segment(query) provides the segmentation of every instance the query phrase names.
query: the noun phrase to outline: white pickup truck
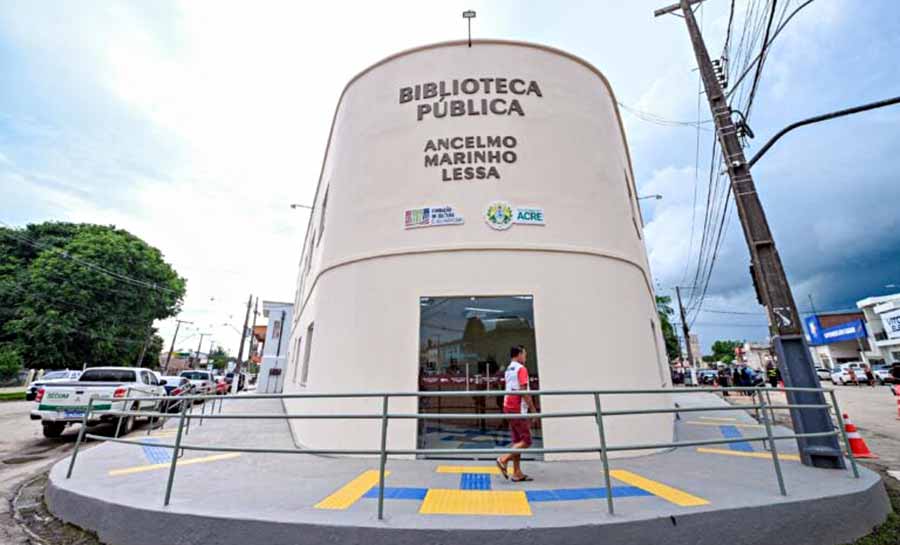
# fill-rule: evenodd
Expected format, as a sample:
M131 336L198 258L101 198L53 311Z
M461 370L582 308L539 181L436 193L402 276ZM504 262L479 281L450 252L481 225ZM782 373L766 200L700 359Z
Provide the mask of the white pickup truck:
M163 403L159 400L141 401L141 398L165 396L164 381L160 381L153 371L144 368L126 367L95 367L86 369L77 380L47 384L38 390L36 401L39 407L31 412L31 420L41 420L44 437L52 438L60 436L67 425L74 423L82 423L90 398L121 398L123 401L94 401L88 425L118 420L113 411L132 410L151 410L155 412ZM120 433L127 433L133 427L135 416L122 418Z

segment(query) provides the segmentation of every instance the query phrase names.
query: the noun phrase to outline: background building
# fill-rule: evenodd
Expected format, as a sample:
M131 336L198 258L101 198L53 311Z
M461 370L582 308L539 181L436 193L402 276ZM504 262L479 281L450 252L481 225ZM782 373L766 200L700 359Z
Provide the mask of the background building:
M263 314L268 320L269 325L265 326L261 362L257 379L257 393L281 393L283 388L291 331L293 304L290 303L263 301Z
M628 149L614 94L604 76L587 62L560 51L532 44L483 40L437 44L399 53L363 71L346 86L336 111L301 260L285 392L354 392L500 389L511 345L527 346L533 389L634 389L671 385L656 309ZM499 397L433 397L392 399L391 412L435 412L435 421L394 420L387 429L390 448L433 448L448 445L505 444L503 421L479 419L478 414L500 411ZM291 420L296 440L305 447L374 448L380 444L380 422L361 420L348 421ZM672 415L641 415L608 419L606 431L611 444L669 442L673 435ZM546 420L534 428L537 442L548 447L596 444L597 424L590 418ZM360 413L381 412L381 398L285 400L290 411ZM607 409L672 406L668 395L612 397L604 402ZM593 410L593 398L546 396L539 401L544 411ZM474 416L466 422L439 420L439 414L466 412Z
M745 342L740 351L740 361L752 368L761 371L765 371L768 363L775 363L774 355L770 343L765 343Z
M857 302L857 306L862 312L868 325L868 344L871 348L865 353L867 360L873 364L888 363L886 364L900 363L900 293L882 296L870 297Z
M864 312L844 312L818 313L807 317L804 321L811 352L816 365L829 369L838 364L852 362L866 362L865 354L868 346Z

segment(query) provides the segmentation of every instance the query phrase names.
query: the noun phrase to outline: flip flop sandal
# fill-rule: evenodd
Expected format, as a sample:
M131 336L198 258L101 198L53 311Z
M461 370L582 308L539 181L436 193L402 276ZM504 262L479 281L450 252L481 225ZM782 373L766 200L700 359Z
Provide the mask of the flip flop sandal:
M523 475L523 477L518 479L514 478L511 478L512 482L520 482L533 481L534 479L527 475Z
M506 467L501 463L499 459L498 458L495 462L503 477L503 478L508 480L509 478Z

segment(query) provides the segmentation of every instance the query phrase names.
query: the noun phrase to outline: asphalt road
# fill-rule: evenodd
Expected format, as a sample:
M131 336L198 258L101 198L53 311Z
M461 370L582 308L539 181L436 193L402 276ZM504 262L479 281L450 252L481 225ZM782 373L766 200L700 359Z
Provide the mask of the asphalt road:
M72 448L77 432L77 427L68 429L62 438L53 440L43 438L40 422L29 420L29 412L34 406L34 402L24 401L0 401L0 494L4 500L0 505L0 544L23 544L30 543L28 535L14 522L11 501L14 495L27 479L67 453Z
M0 498L0 545L22 545L34 543L15 520L12 508L12 500L24 483L49 467L58 460L68 455L74 445L79 429L78 425L69 426L60 438L48 439L43 437L40 421L31 421L28 416L36 403L29 401L2 401L0 405ZM113 435L116 430L112 424L98 426L92 429L97 433ZM141 429L147 424L139 425ZM92 445L88 444L84 448L88 448Z
M853 423L858 427L863 438L874 453L879 456L879 463L892 470L900 470L900 420L898 420L897 397L893 396L889 387L883 386L870 387L866 386L836 386L838 402L843 412L847 413Z
M865 460L868 465L881 466L889 470L900 471L900 422L897 418L897 400L888 386L834 386L829 382L824 382L822 386L828 388L835 387L838 403L843 413L848 415L869 447L879 458L874 460ZM791 425L787 411L779 411L776 417L780 424ZM774 393L770 395L774 404L781 404L786 402L784 394ZM731 402L749 403L752 398L733 395L728 398Z

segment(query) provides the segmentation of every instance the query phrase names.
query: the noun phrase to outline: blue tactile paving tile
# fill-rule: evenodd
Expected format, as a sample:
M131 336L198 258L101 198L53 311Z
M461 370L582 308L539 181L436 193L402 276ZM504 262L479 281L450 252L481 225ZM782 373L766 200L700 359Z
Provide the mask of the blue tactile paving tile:
M384 498L395 500L424 500L428 490L427 488L403 487L385 487ZM378 499L379 487L375 486L368 491L363 497L369 499Z
M490 474L486 474L462 473L460 480L460 489L469 490L491 490L491 485Z
M147 460L154 464L171 462L171 450L163 447L155 447L143 445L142 448L145 456ZM144 442L159 443L158 439L146 438Z
M567 501L593 499L606 499L606 488L598 488L551 489L543 490L525 490L527 501L538 502L561 501ZM637 487L625 486L612 487L612 497L628 497L652 496L652 494Z
M743 436L739 429L736 426L724 425L719 426L722 435L726 438L738 438ZM731 450L746 452L753 452L752 446L747 442L740 442L736 443L731 443L728 445Z

